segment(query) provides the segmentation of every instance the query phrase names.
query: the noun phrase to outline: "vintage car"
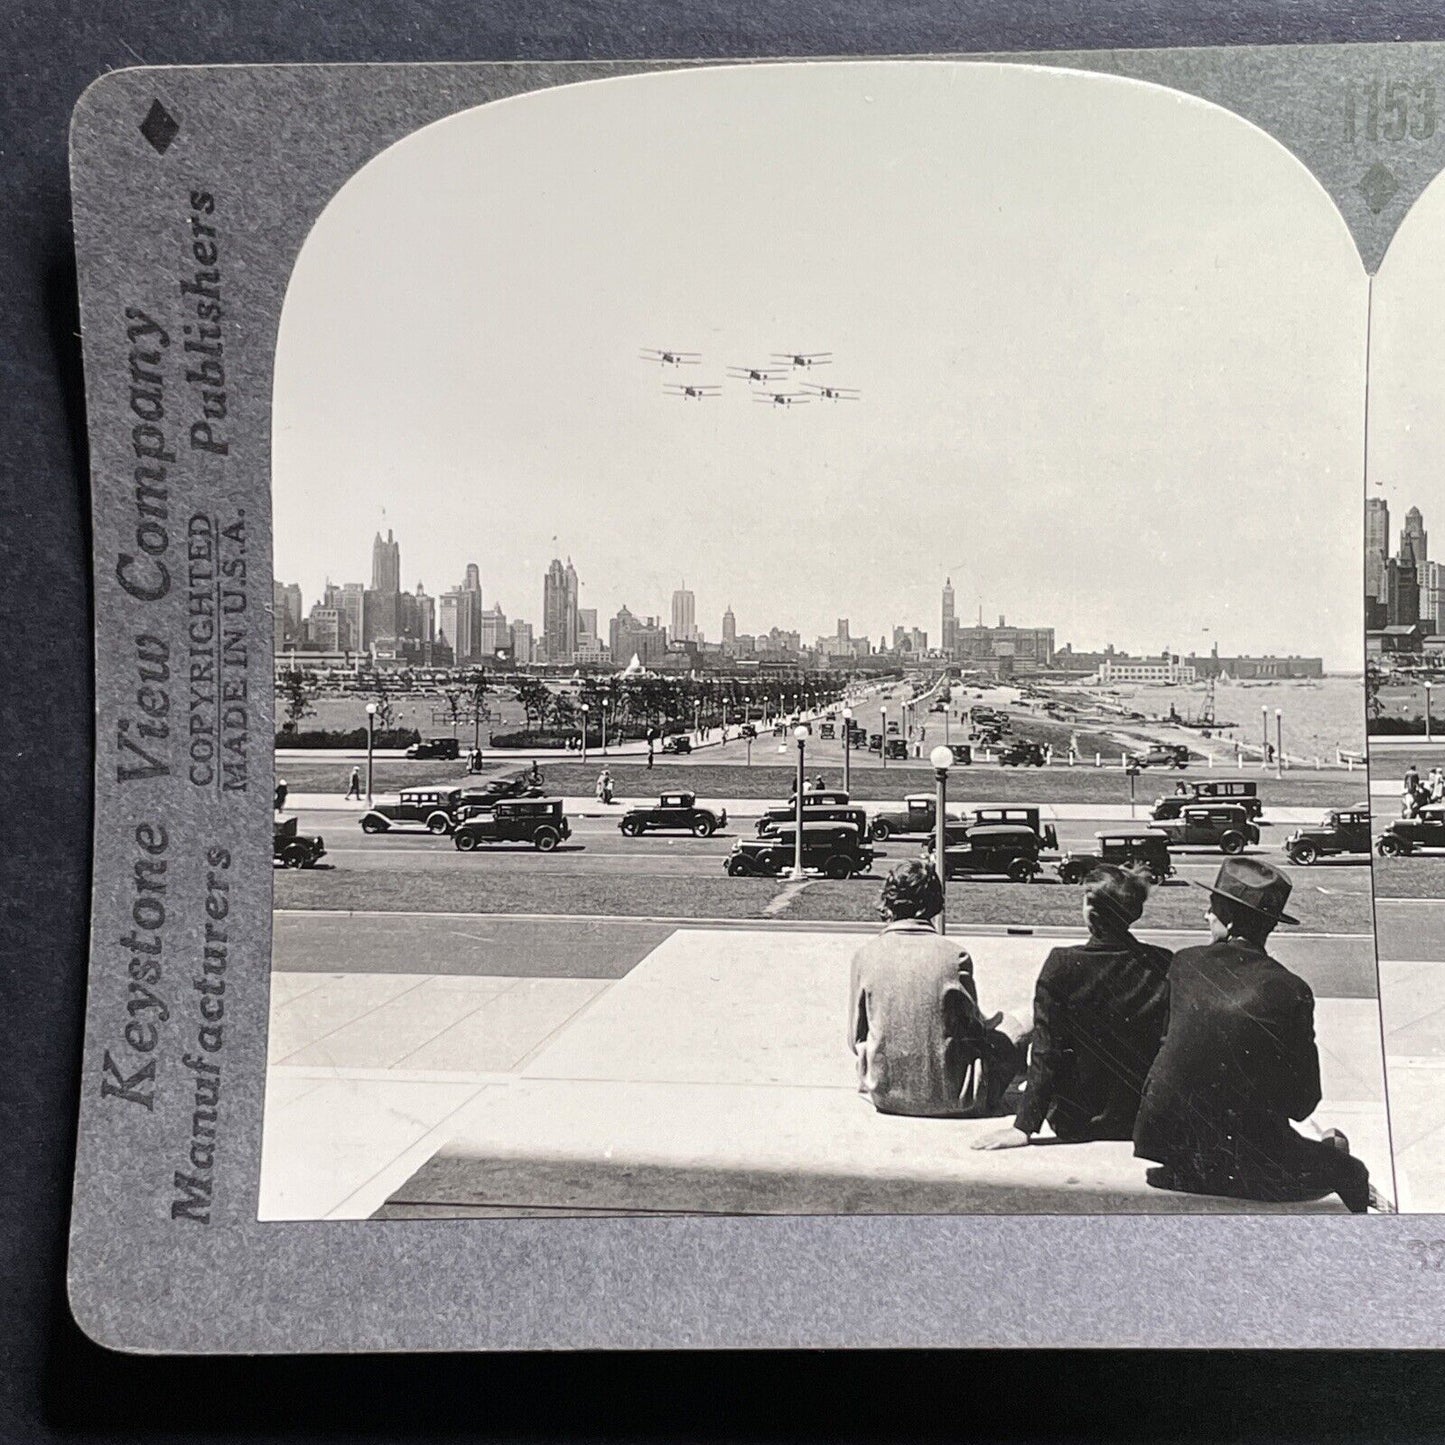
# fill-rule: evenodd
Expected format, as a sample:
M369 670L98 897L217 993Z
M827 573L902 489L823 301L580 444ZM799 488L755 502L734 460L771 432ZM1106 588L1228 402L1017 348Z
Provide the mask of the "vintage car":
M412 744L405 751L406 758L412 760L428 759L457 760L460 756L459 740L454 737L427 738Z
M1120 867L1136 867L1147 871L1156 886L1175 873L1168 850L1168 836L1160 829L1122 827L1095 833L1095 848L1089 852L1064 852L1056 870L1062 882L1068 884L1081 883L1098 865L1108 864Z
M664 739L660 750L665 754L690 754L692 750L692 744L690 738L684 735L674 735Z
M875 851L863 842L863 835L857 826L843 821L804 821L802 862L805 870L821 872L827 877L841 880L871 870ZM737 840L724 860L725 869L730 876L777 876L795 865L797 824L784 824L765 837Z
M401 790L396 803L377 804L365 813L360 820L362 831L372 834L410 826L423 827L434 834L443 835L451 832L463 807L463 790L459 788L431 787Z
M742 739L749 740L757 739L758 733L757 725L749 722L742 725L740 729L739 735Z
M1036 742L1021 739L1013 742L998 755L998 762L1004 766L1030 766L1043 767L1046 762L1046 755L1043 746Z
M845 823L856 827L865 839L869 833L867 811L860 805L851 803L849 795L845 790L805 789L803 795L804 822L815 821ZM791 801L768 805L756 825L757 836L768 836L779 827L794 823L796 819L796 804Z
M637 837L649 831L688 831L700 837L709 836L727 823L726 809L701 806L692 792L676 792L662 795L657 804L631 807L620 818L618 827L625 836Z
M1181 769L1188 767L1190 760L1190 749L1184 744L1158 744L1145 749L1129 753L1129 759L1142 769L1152 766L1160 766Z
M836 725L834 721L828 720L824 720L819 727L819 735L822 740L832 740L836 738Z
M899 722L891 720L887 722L886 730L889 735L898 734L900 730Z
M966 743L960 744L948 744L955 763L961 765L971 765L973 761L972 746Z
M1394 819L1376 841L1376 851L1383 857L1407 856L1422 850L1445 849L1445 804L1423 806L1415 817Z
M1040 846L1038 835L1028 827L1016 824L992 824L970 829L963 842L945 847L945 878L998 875L1016 882L1030 882L1042 868L1039 858Z
M871 837L876 841L885 841L891 836L914 836L931 834L936 826L937 816L936 799L932 793L908 794L899 804L882 807L874 814L871 825ZM960 818L958 812L945 812L946 820Z
M301 835L298 831L298 821L295 817L273 820L273 865L278 862L285 868L312 868L325 853L323 837L316 835Z
M523 798L498 801L491 809L475 812L456 825L453 845L460 851L473 851L482 845L503 842L529 843L539 851L551 851L570 835L570 825L563 812L563 800L556 798Z
M951 818L945 821L945 846L962 845L975 828L1006 824L1027 827L1038 837L1041 850L1056 851L1059 845L1054 823L1043 820L1039 806L1019 804L1015 805L991 805L975 807L962 821L955 821Z
M1371 850L1371 815L1368 802L1361 802L1347 809L1329 810L1324 813L1321 824L1315 827L1297 829L1286 838L1283 846L1290 861L1300 866L1309 866L1322 857L1346 854L1364 854L1367 858Z
M1192 779L1178 782L1175 793L1157 798L1151 811L1153 821L1163 821L1178 817L1185 808L1198 804L1217 803L1231 803L1244 807L1250 819L1259 819L1264 807L1258 796L1256 780L1248 779Z
M902 737L890 737L885 740L883 751L883 757L888 760L906 760L908 756L908 744Z
M1232 804L1187 805L1178 817L1155 822L1155 827L1166 835L1170 849L1218 848L1224 854L1240 854L1248 845L1260 843L1259 827L1250 820L1243 805Z

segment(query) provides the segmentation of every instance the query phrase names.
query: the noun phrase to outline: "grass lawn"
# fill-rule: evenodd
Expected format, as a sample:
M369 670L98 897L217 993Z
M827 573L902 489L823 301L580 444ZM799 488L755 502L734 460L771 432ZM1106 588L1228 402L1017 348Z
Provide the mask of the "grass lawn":
M1377 895L1383 898L1432 898L1445 899L1445 855L1417 855L1409 857L1389 859L1376 856L1373 861L1374 878Z
M555 854L528 872L490 872L481 857L475 871L452 869L430 873L409 869L278 871L275 875L275 905L287 909L639 916L877 922L877 900L886 871L845 881L815 880L787 897L784 907L769 909L786 889L783 879L729 878L719 868L718 877L586 875L567 868L565 858ZM949 884L947 917L960 923L1031 926L1079 924L1081 892L1048 876L1032 884L959 880ZM1368 894L1320 892L1296 873L1293 909L1307 931L1362 933L1373 926ZM1143 926L1203 930L1203 893L1176 880L1153 892Z

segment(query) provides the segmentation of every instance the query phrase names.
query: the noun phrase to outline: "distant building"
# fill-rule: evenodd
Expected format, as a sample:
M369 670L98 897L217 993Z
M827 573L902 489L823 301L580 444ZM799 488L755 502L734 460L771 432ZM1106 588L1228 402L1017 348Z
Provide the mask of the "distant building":
M955 624L953 646L945 650L957 661L988 667L1001 659L1010 659L1002 669L1011 673L1047 670L1052 666L1054 655L1054 629L1010 626L1001 614L997 627L976 626L963 628Z
M609 649L613 662L623 666L635 655L644 666L653 665L660 661L667 651L667 631L654 616L644 621L636 617L624 604L611 621L609 627Z
M673 592L671 606L671 637L674 642L692 642L696 640L697 632L695 616L695 594L684 586Z
M1365 582L1367 598L1384 600L1384 569L1389 551L1390 524L1388 503L1384 498L1370 497L1366 499Z
M365 598L367 590L363 583L355 582L344 584L340 590L339 606L343 616L342 634L340 644L342 649L348 651L362 651L365 645Z
M1415 566L1418 581L1419 569L1428 561L1428 540L1419 508L1413 507L1407 511L1405 524L1400 535L1399 557L1402 564Z
M1126 658L1122 657L1106 659L1100 666L1095 679L1099 684L1130 683L1188 684L1197 680L1196 667L1173 654L1165 654L1157 657Z
M494 659L498 652L513 649L514 643L506 617L498 603L482 611L480 620L478 649L478 660L484 661Z
M738 638L735 616L729 604L723 615L722 622L722 647L725 654L734 655L738 652Z
M400 578L401 574L399 546L389 528L385 541L377 532L373 546L372 569L372 591L395 594L400 591Z
M514 620L511 625L511 633L514 661L519 664L527 665L535 661L535 649L532 625L527 621Z
M325 606L319 602L312 606L307 625L307 640L311 647L328 652L336 652L341 650L339 641L341 618L340 609Z
M577 650L579 621L578 614L578 577L569 557L565 565L554 557L544 577L543 600L543 646L547 662L571 662Z
M942 649L952 656L957 650L957 625L955 609L955 595L950 576L945 583L942 594L941 627Z
M1415 564L1410 561L1392 558L1386 560L1384 571L1384 601L1389 626L1408 626L1420 620L1420 590Z

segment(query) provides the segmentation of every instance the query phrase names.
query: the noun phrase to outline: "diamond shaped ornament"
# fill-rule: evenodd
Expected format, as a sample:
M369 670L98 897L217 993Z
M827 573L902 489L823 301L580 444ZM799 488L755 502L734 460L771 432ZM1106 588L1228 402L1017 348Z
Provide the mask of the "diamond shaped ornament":
M1365 172L1357 183L1357 187L1372 213L1379 214L1400 187L1393 173L1382 162L1376 161Z
M154 100L140 126L141 133L150 145L160 154L164 154L174 139L180 128L179 124L158 100Z

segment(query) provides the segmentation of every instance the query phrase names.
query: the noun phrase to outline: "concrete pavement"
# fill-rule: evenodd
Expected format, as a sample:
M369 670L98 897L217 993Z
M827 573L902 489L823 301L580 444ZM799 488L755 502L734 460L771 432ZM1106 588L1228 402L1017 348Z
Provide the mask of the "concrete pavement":
M485 972L298 972L286 968L289 949L310 958L322 915L278 916L261 1201L262 1218L366 1217L394 1198L389 1213L771 1210L935 1211L1229 1208L1148 1191L1126 1146L1036 1148L989 1156L965 1148L973 1126L878 1117L855 1093L843 1034L848 960L864 930L808 927L673 927L635 920L594 920L575 937L616 932L613 948L586 956L595 977L515 977L496 966L496 938L449 943L453 959L464 949ZM1327 1091L1320 1122L1342 1126L1389 1194L1377 1008L1361 986L1346 988L1321 976L1317 1022ZM987 1008L1023 1008L1051 937L981 932L970 939L981 998ZM488 931L516 927L525 958L527 921L471 918L450 923ZM406 958L415 925L392 919L391 958ZM374 941L375 917L355 921Z

